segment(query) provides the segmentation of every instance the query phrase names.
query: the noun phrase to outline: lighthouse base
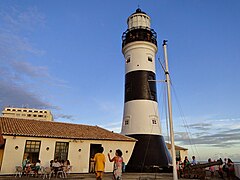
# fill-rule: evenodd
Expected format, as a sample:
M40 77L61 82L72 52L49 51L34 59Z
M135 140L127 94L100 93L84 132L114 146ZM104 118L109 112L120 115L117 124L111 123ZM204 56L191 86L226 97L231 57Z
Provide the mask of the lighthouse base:
M133 152L129 161L127 164L126 169L127 172L155 172L160 170L167 171L169 167L169 163L171 162L171 157L166 145L164 139L161 135L138 134L137 134L133 135L126 135L133 138L134 138L138 140L135 145Z

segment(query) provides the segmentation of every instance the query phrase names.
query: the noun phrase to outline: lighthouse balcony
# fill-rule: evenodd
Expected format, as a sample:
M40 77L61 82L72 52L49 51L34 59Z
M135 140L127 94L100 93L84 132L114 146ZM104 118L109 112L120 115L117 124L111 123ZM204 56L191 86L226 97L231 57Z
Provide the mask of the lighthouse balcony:
M131 42L138 41L145 41L150 42L156 45L157 47L157 36L156 32L152 29L145 27L138 27L136 28L132 28L125 31L122 36L122 47L123 47L129 43Z

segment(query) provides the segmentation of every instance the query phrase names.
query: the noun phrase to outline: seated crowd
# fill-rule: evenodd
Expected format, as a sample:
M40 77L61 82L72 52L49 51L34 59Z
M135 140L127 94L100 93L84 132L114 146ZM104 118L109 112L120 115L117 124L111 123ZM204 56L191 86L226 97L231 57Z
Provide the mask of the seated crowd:
M50 162L50 167L46 167L45 168L41 166L41 162L42 161L38 160L34 163L35 162L31 163L30 161L30 157L29 156L23 161L22 166L22 167L20 170L18 165L16 168L17 171L21 171L22 175L27 175L25 176L31 175L29 174L36 176L34 177L38 177L40 174L40 172L43 176L47 168L51 171L50 172L46 172L50 176L55 175L56 178L59 174L59 176L66 177L66 174L70 172L71 169L70 162L69 160L63 161L65 160L58 161L57 157L54 161L52 159Z
M50 167L54 173L55 176L59 175L58 174L58 172L62 172L62 175L65 176L66 176L66 173L70 171L71 167L70 165L70 161L69 160L63 161L65 160L58 161L58 159L53 160L55 161L51 160L50 163Z

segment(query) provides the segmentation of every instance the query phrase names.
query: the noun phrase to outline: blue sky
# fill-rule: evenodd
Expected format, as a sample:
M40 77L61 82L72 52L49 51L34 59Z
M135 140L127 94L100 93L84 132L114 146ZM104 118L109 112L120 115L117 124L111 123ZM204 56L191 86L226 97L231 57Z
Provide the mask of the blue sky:
M123 111L124 83L124 60L121 50L121 35L127 28L127 18L139 7L151 17L152 28L158 33L158 53L156 57L163 61L162 40L168 39L168 52L170 71L172 82L173 115L176 144L189 148L189 155L195 154L199 159L204 160L208 158L229 157L236 161L240 161L240 122L239 99L240 85L239 81L240 51L240 2L236 0L229 1L225 0L194 0L170 1L166 0L156 1L131 0L115 1L105 0L101 1L93 0L89 1L67 0L38 1L34 0L6 0L0 2L0 107L9 106L52 109L56 121L84 124L97 125L116 132L120 132ZM165 110L163 84L159 82L158 87L159 112L160 110L163 134L168 140ZM157 79L162 80L164 76L159 62L157 65Z

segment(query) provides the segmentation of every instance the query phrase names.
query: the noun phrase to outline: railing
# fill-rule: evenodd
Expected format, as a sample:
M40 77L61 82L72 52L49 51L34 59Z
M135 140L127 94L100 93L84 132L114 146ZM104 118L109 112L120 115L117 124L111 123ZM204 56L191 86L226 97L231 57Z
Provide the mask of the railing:
M136 28L132 28L125 31L122 36L122 47L123 47L127 44L131 42L138 41L145 41L150 42L156 45L157 47L157 36L156 32L152 29L145 27L134 27Z

